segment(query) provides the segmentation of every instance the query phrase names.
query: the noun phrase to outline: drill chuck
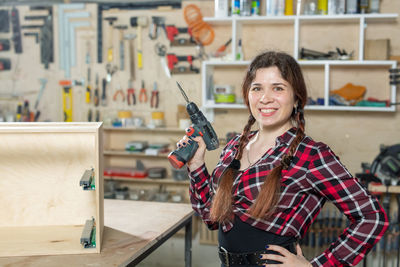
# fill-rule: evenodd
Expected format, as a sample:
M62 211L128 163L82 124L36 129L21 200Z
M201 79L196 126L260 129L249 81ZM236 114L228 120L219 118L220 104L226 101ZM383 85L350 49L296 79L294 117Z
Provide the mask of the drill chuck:
M199 112L200 112L200 111L196 104L192 102L189 102L186 107L187 111L190 116L194 115Z

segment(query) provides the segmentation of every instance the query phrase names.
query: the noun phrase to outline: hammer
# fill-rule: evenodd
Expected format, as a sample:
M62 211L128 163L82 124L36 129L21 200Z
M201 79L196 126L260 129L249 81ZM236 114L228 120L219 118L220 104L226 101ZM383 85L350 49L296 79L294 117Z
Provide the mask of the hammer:
M136 37L138 35L134 34L125 34L124 38L125 40L129 40L129 48L130 66L130 79L133 80L135 79L134 58L134 41L133 41Z
M117 17L107 17L103 19L107 21L108 21L110 30L109 43L109 47L107 53L107 60L109 63L113 61L113 30L113 24L117 19Z
M130 22L132 27L138 27L137 35L138 37L137 53L138 61L138 68L141 69L142 69L142 43L141 45L142 41L142 27L146 27L148 22L147 17L141 16L137 17L131 17Z
M124 41L123 30L125 30L129 27L126 25L118 25L114 26L114 28L119 30L120 36L120 45L119 49L120 57L120 70L123 71L124 69L125 64L124 59Z

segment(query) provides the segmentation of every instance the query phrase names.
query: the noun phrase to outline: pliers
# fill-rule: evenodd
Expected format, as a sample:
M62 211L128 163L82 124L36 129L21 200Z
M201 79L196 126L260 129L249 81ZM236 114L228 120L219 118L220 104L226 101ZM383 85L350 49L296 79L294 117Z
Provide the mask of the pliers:
M133 81L129 80L127 92L127 99L128 105L131 105L131 96L132 98L132 104L135 105L136 105L136 101L135 92L134 88L132 86L132 82Z
M159 91L157 89L157 84L158 83L154 82L153 90L152 93L150 103L151 108L158 108L159 102Z
M121 95L122 99L122 102L126 101L125 100L125 95L122 89L118 89L114 94L113 99L115 101L117 101L118 97L118 95Z
M139 95L139 102L147 102L147 95L146 90L144 86L144 82L142 79L142 84Z

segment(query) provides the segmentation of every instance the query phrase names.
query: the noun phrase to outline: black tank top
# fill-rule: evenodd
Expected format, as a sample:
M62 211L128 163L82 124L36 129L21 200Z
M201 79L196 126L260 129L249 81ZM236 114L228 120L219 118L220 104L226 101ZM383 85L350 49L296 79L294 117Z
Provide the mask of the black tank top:
M234 216L234 220L232 229L228 232L224 232L220 224L218 236L219 245L226 249L227 251L235 253L243 253L261 251L265 250L265 245L280 245L287 248L287 244L295 243L298 240L294 237L288 236L282 236L278 235L256 228L247 223L243 222L238 216ZM295 251L290 251L293 253Z

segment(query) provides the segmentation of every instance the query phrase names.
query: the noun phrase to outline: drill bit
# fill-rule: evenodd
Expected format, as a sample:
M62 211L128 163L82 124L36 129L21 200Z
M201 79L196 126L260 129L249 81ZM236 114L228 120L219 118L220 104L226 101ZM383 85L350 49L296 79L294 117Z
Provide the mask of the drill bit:
M178 82L176 82L178 86L178 87L180 90L186 102L189 103L190 102L187 96L181 86Z

